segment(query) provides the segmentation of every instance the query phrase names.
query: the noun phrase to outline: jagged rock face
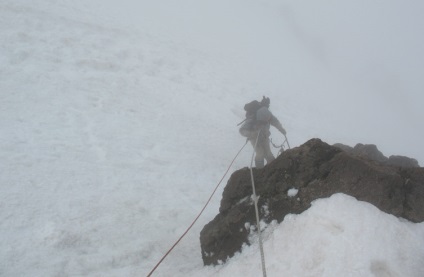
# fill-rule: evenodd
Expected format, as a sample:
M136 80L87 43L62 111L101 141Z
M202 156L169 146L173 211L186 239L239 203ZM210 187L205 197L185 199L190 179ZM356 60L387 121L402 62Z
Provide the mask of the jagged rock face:
M419 167L419 162L415 159L404 156L397 155L393 155L388 158L381 153L378 149L376 145L372 144L356 144L353 148L349 146L342 144L338 143L333 145L352 155L381 162L390 165L405 167Z
M391 156L390 156L387 162L387 164L404 167L419 167L419 164L417 160L415 159L404 156L397 155L393 155Z
M309 208L313 200L328 197L335 193L344 193L355 197L359 200L369 202L385 212L416 222L424 222L424 168L410 168L390 166L384 163L349 154L337 147L331 146L317 139L312 139L302 146L286 151L274 161L262 169L253 169L257 195L260 196L258 204L260 211L260 217L267 222L275 220L281 222L288 213L298 214ZM249 244L248 238L250 229L245 227L256 224L253 201L251 200L252 188L249 169L245 168L233 173L224 190L218 215L202 229L200 236L202 256L205 265L216 264L220 261L224 262L240 250L244 243ZM298 193L294 196L288 192L292 189L297 189Z

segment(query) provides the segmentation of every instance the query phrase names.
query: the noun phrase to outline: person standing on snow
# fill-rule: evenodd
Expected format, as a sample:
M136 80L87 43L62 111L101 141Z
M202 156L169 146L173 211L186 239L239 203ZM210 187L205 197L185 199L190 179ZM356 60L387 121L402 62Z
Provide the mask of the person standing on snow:
M258 168L263 168L265 164L264 160L266 160L268 164L275 159L270 147L270 126L273 126L285 136L286 132L279 120L269 111L270 99L264 96L261 102L254 101L245 105L246 115L246 119L239 131L241 135L246 137L251 143L254 148L256 144L255 154L255 166Z

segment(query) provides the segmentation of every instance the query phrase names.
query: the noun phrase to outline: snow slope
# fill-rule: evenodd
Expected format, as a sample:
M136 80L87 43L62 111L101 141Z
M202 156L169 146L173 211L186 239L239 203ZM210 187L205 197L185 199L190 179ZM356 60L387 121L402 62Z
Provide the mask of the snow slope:
M270 276L416 276L422 276L424 272L422 268L423 256L422 244L424 240L422 233L424 224L413 224L401 221L393 216L385 214L372 205L342 194L337 194L327 199L322 199L315 201L310 209L299 215L288 215L280 225L272 225L266 230L264 247L267 270ZM192 276L262 276L259 250L257 244L246 248L229 263L221 267L207 268Z
M0 5L0 101L0 238L0 276L145 276L197 215L244 140L239 136L235 125L243 119L242 104L265 94L271 98L271 108L287 129L291 145L296 146L313 137L319 137L328 142L375 143L388 155L401 154L417 158L422 166L424 158L418 147L422 137L420 100L423 84L420 75L423 71L419 31L409 27L419 26L422 3L402 4L387 1L377 23L370 19L382 4L373 3L357 24L334 25L334 20L344 19L348 11L363 12L361 4L335 4L330 12L315 4L268 1L178 1L108 1L1 0ZM265 246L269 261L269 275L324 276L386 276L423 276L420 266L424 260L424 225L405 222L384 214L369 205L341 195L318 201L311 210L301 215L289 217L282 225L269 227ZM157 276L258 276L260 268L257 249L254 244L226 265L206 268L202 266L198 236L202 226L216 215L224 182L211 204L194 228L157 271ZM399 37L393 47L391 36L378 33L384 22L392 22ZM245 148L231 171L249 165L251 148ZM358 41L338 36L348 25L357 36ZM362 49L361 58L342 50L352 43L351 49ZM372 44L366 43L372 34L380 36ZM365 26L372 29L363 37L359 32ZM407 21L391 16L395 14L408 15ZM374 68L364 63L375 56ZM274 140L282 143L282 137L274 133ZM362 233L362 241L353 242Z

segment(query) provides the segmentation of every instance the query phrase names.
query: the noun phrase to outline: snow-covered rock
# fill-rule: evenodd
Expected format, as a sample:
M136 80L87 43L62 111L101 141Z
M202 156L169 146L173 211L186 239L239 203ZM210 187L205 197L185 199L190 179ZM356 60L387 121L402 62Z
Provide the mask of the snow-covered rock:
M274 221L280 222L289 214L293 213L298 214L308 209L313 201L320 198L325 198L337 193L343 193L372 204L384 212L415 222L424 222L424 168L405 168L389 166L384 163L362 157L355 156L327 144L318 139L313 139L302 145L284 152L274 161L262 169L253 169L257 194L259 195L260 218L267 223ZM249 169L245 168L233 173L224 190L219 213L215 218L204 227L200 234L203 261L207 265L225 261L241 250L244 244L249 244L250 229L243 228L246 224L255 225L256 220L253 202L247 196L252 195L251 179ZM294 195L293 186L299 192Z

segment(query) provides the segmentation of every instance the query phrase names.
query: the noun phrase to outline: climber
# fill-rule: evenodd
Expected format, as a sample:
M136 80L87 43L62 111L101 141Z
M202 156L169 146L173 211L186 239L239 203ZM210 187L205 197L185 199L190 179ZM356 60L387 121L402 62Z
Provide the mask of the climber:
M268 164L275 159L270 147L270 126L273 126L285 136L286 132L279 120L269 111L270 101L268 97L263 96L261 102L255 100L245 105L244 109L246 110L246 118L239 130L240 134L248 139L254 148L256 144L255 155L255 164L256 168L263 168L265 164L264 160L266 160Z

